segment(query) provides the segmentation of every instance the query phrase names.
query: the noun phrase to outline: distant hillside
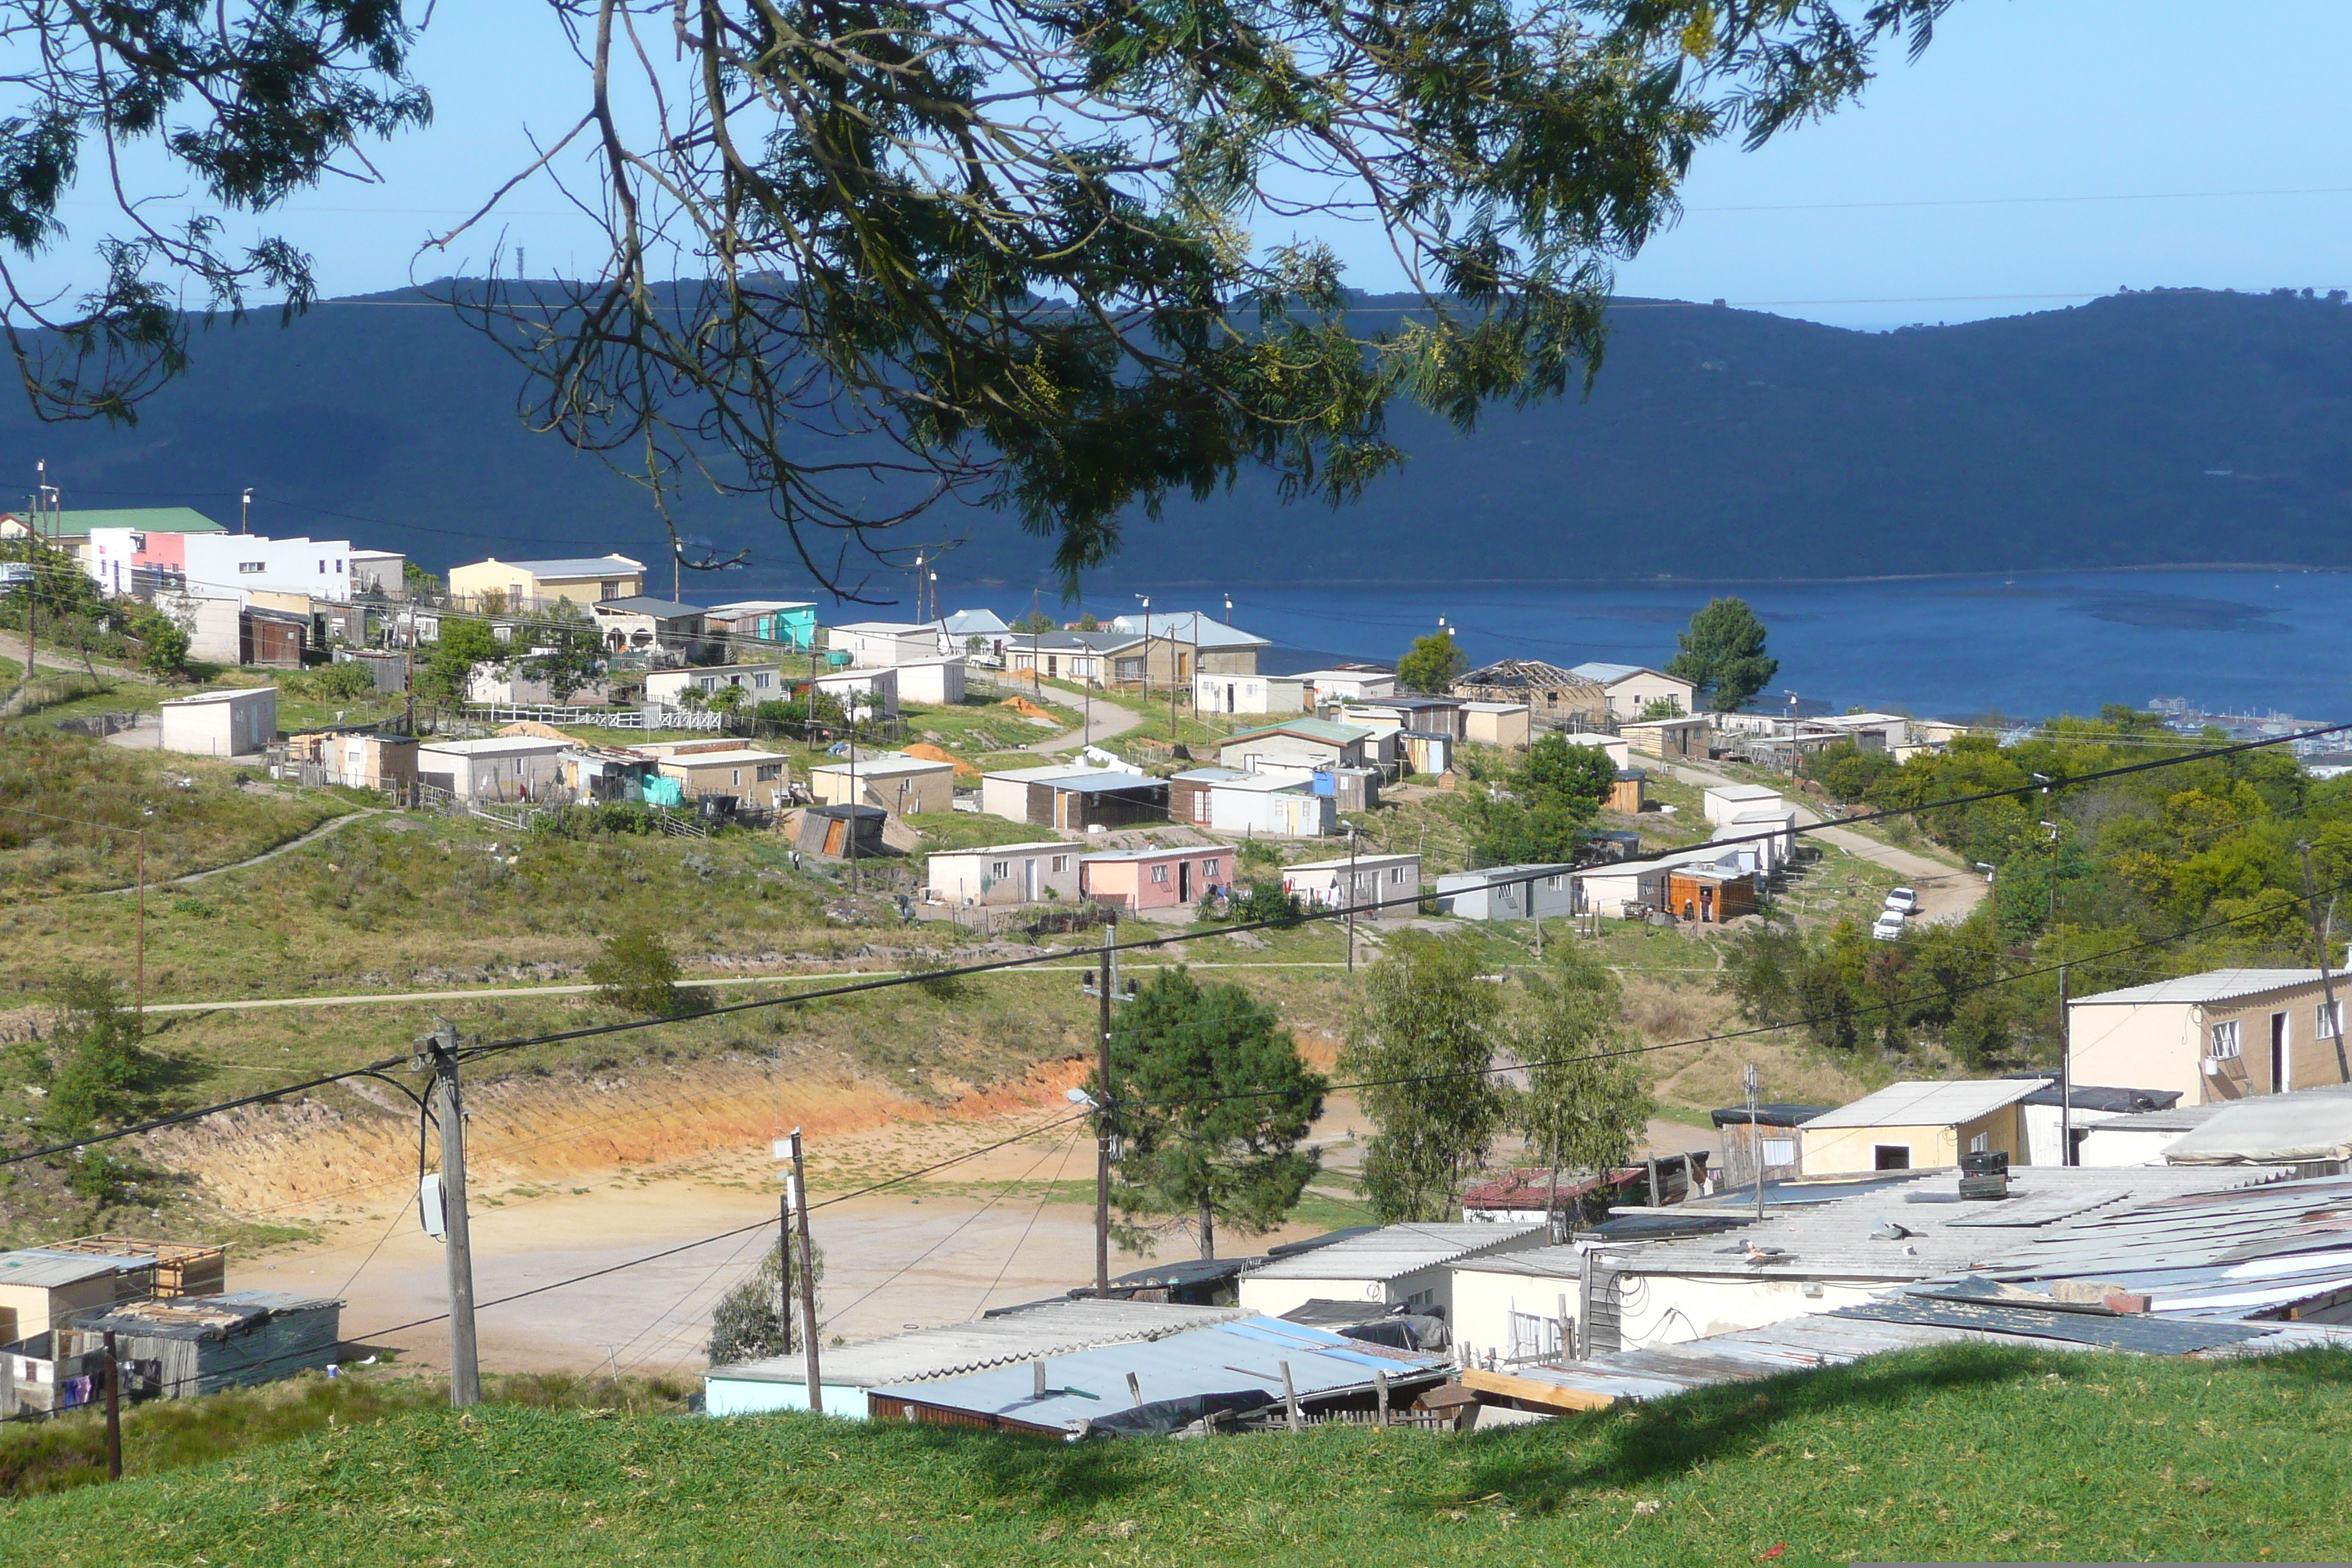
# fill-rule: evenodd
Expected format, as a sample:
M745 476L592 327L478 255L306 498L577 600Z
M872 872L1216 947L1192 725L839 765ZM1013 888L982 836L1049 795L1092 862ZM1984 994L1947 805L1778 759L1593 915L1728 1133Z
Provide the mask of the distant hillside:
M2352 307L2302 297L2184 291L2115 296L2081 308L1951 327L1865 334L1729 309L1623 300L1609 355L1591 395L1494 416L1468 439L1407 411L1394 426L1412 462L1346 511L1278 504L1255 478L1204 504L1172 503L1163 524L1132 523L1118 575L1139 582L1290 583L1307 576L1406 582L1527 578L1809 577L2199 563L2352 563ZM439 565L490 551L511 555L619 549L657 561L661 537L641 492L590 458L522 429L514 410L520 374L505 357L442 310L401 294L326 306L282 331L271 319L198 335L192 374L147 403L138 427L38 426L13 393L0 402L0 428L25 484L42 456L75 506L193 503L234 525L237 489L257 488L256 531L347 532ZM688 530L755 558L726 588L784 587L805 580L761 505L699 497L679 506ZM1040 579L1045 548L1001 516L970 511L921 525L925 536L969 532L953 575L1025 586Z

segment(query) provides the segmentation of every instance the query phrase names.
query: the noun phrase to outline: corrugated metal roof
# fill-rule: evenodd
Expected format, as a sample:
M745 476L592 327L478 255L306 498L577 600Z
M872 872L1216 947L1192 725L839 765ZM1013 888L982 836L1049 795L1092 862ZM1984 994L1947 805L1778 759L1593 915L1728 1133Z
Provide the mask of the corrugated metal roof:
M137 1257L108 1256L29 1248L0 1254L0 1285L57 1289L108 1275L152 1268L158 1262L152 1256Z
M2053 1236L2124 1205L2273 1182L2280 1173L2249 1168L2146 1167L2098 1169L2032 1166L2011 1170L2011 1197L1997 1203L1960 1201L1953 1175L1919 1173L1899 1187L1882 1187L1814 1205L1775 1210L1735 1237L1715 1237L1635 1246L1612 1254L1610 1267L1622 1273L1783 1279L1837 1279L1911 1281L1962 1272L1986 1272L2032 1244L2026 1238ZM1901 1237L1874 1237L1871 1232L1884 1220L1904 1229ZM2105 1200L2088 1210L2069 1201L2088 1195ZM1988 1224L2005 1212L2018 1215L2020 1225Z
M2352 1159L2352 1085L2332 1087L2251 1099L2232 1104L2163 1150L2163 1158L2171 1164L2315 1163Z
M1262 727L1235 734L1220 742L1221 750L1253 740L1278 733L1286 733L1338 745L1344 745L1371 737L1374 731L1360 726L1310 718L1301 718Z
M1805 1122L1806 1131L1841 1128L1958 1125L2019 1101L2053 1080L2047 1079L1941 1081L1904 1080Z
M1280 1258L1252 1273L1251 1279L1391 1279L1493 1249L1511 1247L1527 1237L1542 1235L1546 1227L1535 1225L1431 1224L1391 1226L1296 1257Z
M1637 674L1658 673L1643 667L1606 661L1588 661L1570 668L1570 672L1606 685Z
M504 562L493 557L480 563L500 565L523 571L537 578L580 578L640 573L646 569L642 563L627 557L613 554L597 558L567 558L535 561Z
M2317 969L2223 969L2072 999L2074 1006L2153 1004L2199 1004L2227 1001L2284 988L2318 983L2320 976Z
M1270 1404L1283 1397L1282 1365L1287 1363L1294 1392L1302 1398L1370 1386L1378 1373L1398 1377L1443 1372L1451 1363L1445 1354L1400 1351L1349 1339L1326 1330L1261 1316L1251 1316L1147 1342L1127 1342L1045 1361L1046 1394L1035 1395L1035 1373L1029 1367L1002 1367L941 1382L876 1387L875 1394L1050 1429L1073 1430L1088 1421L1126 1408L1202 1394L1255 1391ZM1139 1400L1128 1388L1130 1374L1137 1380Z
M1148 1340L1251 1315L1237 1308L1219 1308L1118 1300L1059 1300L961 1324L911 1331L821 1352L820 1373L826 1384L851 1386L917 1383L1124 1342ZM711 1369L708 1376L719 1379L799 1384L805 1383L805 1356L798 1353Z

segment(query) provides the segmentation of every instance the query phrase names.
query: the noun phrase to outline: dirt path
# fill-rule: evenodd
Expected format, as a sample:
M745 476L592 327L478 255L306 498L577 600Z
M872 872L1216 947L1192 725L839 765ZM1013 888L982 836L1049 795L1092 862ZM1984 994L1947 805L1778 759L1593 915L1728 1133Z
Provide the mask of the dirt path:
M44 647L37 656L37 667L67 671L96 674L145 682L150 679L142 672L102 660L85 661L79 655L61 653ZM0 656L23 663L26 657L26 637L19 632L0 632Z
M1922 920L1952 923L1965 918L1984 898L1988 888L1981 877L1950 860L1887 844L1854 830L1820 826L1825 819L1798 797L1788 797L1800 824L1818 828L1806 837L1894 870L1919 896ZM1738 782L1709 770L1680 763L1670 767L1674 777L1702 788Z
M1034 742L1032 749L1043 752L1071 751L1090 744L1096 744L1135 729L1141 721L1141 714L1117 704L1106 701L1095 703L1090 721L1077 728L1051 738Z
M333 818L268 850L240 860L148 884L151 890L174 886L191 884L269 861L327 837L355 821L387 814L377 808L360 807ZM95 890L88 896L114 896L135 891L135 884ZM173 1008L152 1008L148 1010L194 1010L189 1005L182 1005Z

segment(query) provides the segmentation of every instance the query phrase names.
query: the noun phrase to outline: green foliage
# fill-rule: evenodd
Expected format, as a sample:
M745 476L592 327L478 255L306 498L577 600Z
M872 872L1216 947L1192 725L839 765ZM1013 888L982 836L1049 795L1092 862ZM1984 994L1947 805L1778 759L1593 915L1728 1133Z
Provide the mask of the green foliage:
M1306 1068L1274 1009L1231 984L1199 984L1184 968L1162 971L1115 1014L1111 1045L1116 1122L1126 1141L1114 1194L1131 1239L1143 1238L1137 1222L1171 1215L1192 1222L1202 1258L1213 1258L1219 1225L1255 1236L1281 1225L1320 1164L1317 1152L1297 1148L1322 1108L1328 1080ZM1090 1086L1099 1101L1103 1086Z
M1864 752L1850 740L1804 757L1800 766L1802 776L1821 784L1832 799L1850 804L1864 800L1874 788L1901 765L1884 751Z
M781 1245L771 1247L754 1270L729 1289L713 1309L710 1337L705 1353L714 1368L789 1352L798 1347L797 1325L800 1310L797 1273L797 1247L788 1261ZM811 1240L812 1274L820 1288L824 1275L824 1252ZM821 1288L818 1300L820 1323L824 1322Z
M1231 920L1237 922L1276 921L1287 924L1298 921L1303 915L1302 902L1297 895L1286 889L1278 880L1255 880L1236 889L1228 897L1227 907Z
M483 663L503 666L513 652L509 645L498 639L486 620L450 615L442 617L437 638L425 660L415 672L411 683L420 698L446 707L464 704L474 666Z
M1057 623L1041 609L1037 609L1011 622L1011 631L1024 635L1041 635L1059 629Z
M72 969L52 987L52 997L64 1015L47 1051L34 1050L26 1065L37 1068L48 1091L42 1106L44 1130L60 1137L72 1138L131 1118L156 1086L165 1063L142 1045L135 1020L125 1005L118 984L110 976Z
M413 559L403 559L403 584L413 596L437 596L442 591L444 584L440 576L426 570Z
M172 617L149 605L132 616L129 630L141 645L141 666L158 680L175 681L185 675L191 642L190 633Z
M1606 751L1570 745L1558 733L1546 733L1532 744L1524 762L1506 776L1504 795L1474 800L1471 812L1472 848L1483 865L1504 865L1572 861L1585 833L1614 784L1615 768Z
M1659 720L1684 716L1681 703L1675 697L1670 695L1652 700L1644 704L1641 717L1645 720Z
M1448 631L1418 637L1398 662L1396 672L1399 684L1410 691L1431 695L1447 695L1455 680L1468 668L1468 660Z
M373 674L363 662L352 660L327 664L299 671L287 671L277 680L282 690L296 695L310 696L328 700L356 701L373 697L377 693Z
M540 613L515 628L512 648L528 650L520 666L525 678L546 683L557 703L568 702L575 693L594 683L605 667L602 634L588 614L567 600L559 600L551 609Z
M633 1016L670 1016L681 1011L677 984L682 972L674 952L663 936L649 927L638 926L603 938L601 955L586 967L585 977L599 988L598 997L610 1006Z
M1359 1101L1378 1130L1367 1145L1363 1190L1380 1223L1443 1221L1452 1216L1464 1175L1485 1162L1509 1112L1509 1099L1491 1071L1501 999L1499 989L1481 978L1482 949L1469 934L1437 937L1410 930L1387 939L1387 953L1367 972L1348 1024L1338 1067L1345 1079L1366 1082Z
M1693 616L1688 630L1678 636L1679 653L1666 667L1666 673L1693 682L1716 711L1735 711L1746 707L1777 674L1778 661L1766 654L1766 628L1745 601L1729 595L1713 599Z
M1530 1066L1528 1088L1514 1100L1513 1121L1539 1164L1571 1170L1602 1170L1629 1163L1654 1108L1635 1058L1620 1054L1632 1043L1621 1021L1622 991L1611 969L1570 945L1556 949L1547 971L1528 974L1528 1011L1518 1031L1514 1054Z

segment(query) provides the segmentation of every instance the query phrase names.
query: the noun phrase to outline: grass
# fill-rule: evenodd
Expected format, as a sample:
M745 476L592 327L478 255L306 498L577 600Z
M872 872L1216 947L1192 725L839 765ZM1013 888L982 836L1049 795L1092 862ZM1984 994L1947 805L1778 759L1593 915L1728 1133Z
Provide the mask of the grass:
M779 1561L1040 1564L1175 1560L1209 1563L1812 1564L1866 1559L2338 1560L2352 1551L2352 1520L2340 1502L2352 1478L2352 1357L2337 1352L2224 1364L1955 1346L1534 1426L1455 1436L1348 1428L1192 1442L1128 1439L1078 1445L946 1428L783 1415L706 1422L492 1405L470 1415L402 1410L193 1468L0 1505L0 1546L14 1560L97 1565L205 1561L256 1568L309 1563L766 1563Z

